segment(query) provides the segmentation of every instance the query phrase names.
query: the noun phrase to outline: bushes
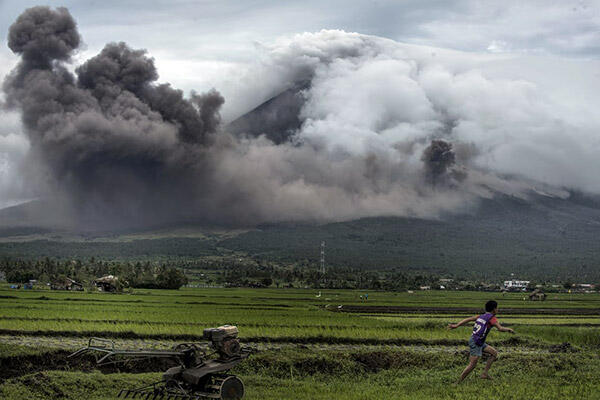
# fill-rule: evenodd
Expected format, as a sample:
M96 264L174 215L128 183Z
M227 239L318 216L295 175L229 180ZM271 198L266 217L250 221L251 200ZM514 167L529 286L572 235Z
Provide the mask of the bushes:
M0 270L5 272L7 282L25 283L30 280L35 279L42 283L57 281L64 281L65 277L71 278L78 282L85 282L89 283L102 276L111 275L118 276L120 281L127 282L129 287L140 288L169 289L178 289L188 283L187 277L174 265L170 263L158 266L152 265L148 262L144 263L138 262L134 263L111 261L100 261L92 258L87 262L82 262L78 260L63 260L47 258L35 261L9 258L0 260Z
M165 266L159 268L158 272L155 274L147 274L140 279L134 276L129 281L130 286L135 288L156 289L172 289L177 290L188 283L187 277L179 270L173 267L163 267Z
M188 282L187 278L181 271L174 268L167 268L161 270L155 279L155 288L162 289L178 289L183 286Z

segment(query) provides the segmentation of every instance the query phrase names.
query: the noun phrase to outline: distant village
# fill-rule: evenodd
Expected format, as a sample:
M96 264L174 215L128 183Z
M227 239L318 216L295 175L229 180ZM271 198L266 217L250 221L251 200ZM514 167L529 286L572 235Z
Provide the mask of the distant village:
M529 292L532 299L544 300L545 296L542 295L546 292L551 293L565 292L572 293L594 293L598 291L598 285L589 283L578 283L566 282L562 284L537 284L528 280L506 280L501 284L480 282L476 284L465 281L458 281L448 278L443 278L439 280L439 285L432 286L430 285L424 285L419 287L420 290L468 290L489 291L512 292Z
M9 285L11 289L32 289L35 287L45 286L51 290L83 291L85 290L85 285L74 280L68 277L63 277L46 283L40 282L35 279L31 279L27 282L22 284L18 283ZM119 281L118 277L111 275L107 275L94 280L91 282L91 286L87 287L102 292L117 292L122 291L124 285ZM0 272L0 282L5 281L5 276L4 272Z
M62 275L46 281L35 279L8 282L11 289L22 289L43 288L51 290L119 292L128 287L157 288L165 288L176 289L182 286L197 288L207 287L296 288L364 289L398 291L455 290L502 292L519 292L526 293L530 300L545 300L547 293L594 293L600 291L600 285L589 283L564 282L560 283L536 283L532 281L512 279L497 283L481 282L448 278L438 278L431 276L419 276L400 285L395 277L365 279L357 284L346 277L342 279L335 275L324 276L317 274L312 274L310 279L304 276L292 283L292 279L283 279L275 273L272 278L262 274L259 279L248 273L245 279L234 278L231 274L224 273L215 279L205 279L205 273L186 276L179 269L171 268L166 271L173 276L164 283L160 285L155 284L149 285L132 284L116 275L106 275L84 282L75 280L68 276ZM6 282L6 273L0 270L0 282ZM155 278L162 278L161 274Z

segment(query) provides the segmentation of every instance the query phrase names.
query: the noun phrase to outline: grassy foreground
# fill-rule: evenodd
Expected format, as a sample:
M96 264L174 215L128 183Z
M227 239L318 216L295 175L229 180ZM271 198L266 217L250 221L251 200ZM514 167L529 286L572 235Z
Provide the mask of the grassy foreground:
M260 346L261 350L233 371L245 381L247 392L246 399L479 399L484 396L512 399L595 399L600 387L600 295L553 295L544 303L524 301L522 294L462 292L370 293L368 302L361 301L357 291L272 290L222 289L190 289L179 291L141 291L131 294L112 295L108 294L13 290L0 288L0 399L16 400L27 399L113 399L120 389L134 387L159 379L161 374L129 369L126 373L96 369L91 360L84 364L73 363L65 357L89 336L102 336L121 340L124 346L144 347L153 343L199 340L203 328L228 323L238 325L243 340ZM470 332L468 327L451 331L445 329L446 324L477 312L489 298L500 302L500 321L518 331L516 337L491 331L488 342L500 350L501 357L492 370L494 382L479 380L476 373L460 386L453 385L466 363L465 344Z
M600 359L597 354L507 355L496 364L494 382L480 380L475 374L459 386L453 384L465 361L465 357L452 354L426 354L406 351L394 351L330 353L329 352L305 351L263 352L235 370L245 382L247 389L247 399L348 399L353 400L376 399L479 399L481 395L514 399L562 399L566 398L593 399L600 387L597 377L600 372ZM158 374L111 374L56 371L45 371L10 379L0 385L0 397L14 400L59 398L64 399L112 399L121 388L132 387L159 379Z

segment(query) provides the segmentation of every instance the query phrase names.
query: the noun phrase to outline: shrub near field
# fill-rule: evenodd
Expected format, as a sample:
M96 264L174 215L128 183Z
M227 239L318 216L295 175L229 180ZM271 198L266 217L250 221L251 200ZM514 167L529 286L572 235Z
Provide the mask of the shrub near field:
M319 298L314 290L236 289L187 289L179 291L140 290L132 294L81 293L0 289L0 341L29 343L34 346L0 346L0 357L13 363L32 359L37 352L57 362L46 362L32 374L19 370L10 373L0 385L0 399L110 399L122 388L136 386L159 378L159 374L115 374L110 371L83 373L77 371L92 368L90 362L83 365L67 363L64 353L82 344L89 335L149 342L200 340L203 328L229 323L238 325L243 339L262 350L237 367L236 371L247 384L247 399L478 399L483 395L513 399L535 399L594 398L600 388L597 377L600 372L600 338L599 331L600 295L553 295L544 303L524 302L522 294L466 292L425 292L413 293L370 292L368 303L358 297L364 292L341 290L323 290ZM462 386L451 386L466 363L465 342L469 335L469 327L449 331L445 329L447 323L478 312L487 299L499 300L501 322L514 327L518 334L513 336L492 331L488 340L500 350L501 358L493 370L495 381L491 384L472 377ZM380 311L404 309L411 312L357 312L367 306ZM39 348L40 344L65 348L59 352ZM353 305L356 312L342 312Z

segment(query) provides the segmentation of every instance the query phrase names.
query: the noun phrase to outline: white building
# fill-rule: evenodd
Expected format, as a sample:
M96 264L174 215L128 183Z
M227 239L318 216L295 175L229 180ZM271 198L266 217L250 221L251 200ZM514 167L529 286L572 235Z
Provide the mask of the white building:
M530 281L518 280L511 280L507 281L504 281L504 289L507 290L523 290L527 289L528 285L529 285Z
M592 284L576 284L576 287L586 289L593 289L594 287L594 285Z

